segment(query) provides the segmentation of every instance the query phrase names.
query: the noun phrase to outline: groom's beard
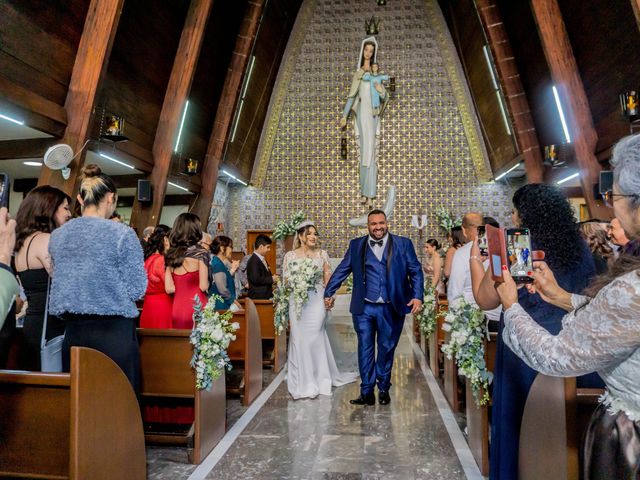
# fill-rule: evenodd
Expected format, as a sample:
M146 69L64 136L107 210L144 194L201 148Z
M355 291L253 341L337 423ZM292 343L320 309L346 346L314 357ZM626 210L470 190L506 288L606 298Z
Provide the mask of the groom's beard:
M388 231L388 227L378 227L371 230L370 228L369 233L371 237L377 240L381 239L386 235Z

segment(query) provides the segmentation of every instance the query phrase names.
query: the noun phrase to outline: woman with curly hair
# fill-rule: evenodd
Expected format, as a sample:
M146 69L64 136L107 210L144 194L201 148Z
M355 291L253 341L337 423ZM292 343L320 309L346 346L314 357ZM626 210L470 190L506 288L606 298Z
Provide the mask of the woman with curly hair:
M168 237L171 230L168 226L160 224L155 228L144 246L145 267L148 281L143 307L140 319L140 328L157 328L166 329L171 328L172 312L172 298L165 290L165 264L164 253L169 247Z
M516 228L528 228L531 236L532 249L544 251L546 261L561 285L568 291L576 293L582 292L588 285L595 272L590 250L581 236L571 205L565 196L557 187L541 184L528 184L517 190L513 197L512 222ZM526 399L537 372L528 366L504 344L502 336L504 324L501 319L499 331L492 397L491 451L490 460L490 480L518 479L518 458L520 427ZM563 310L545 302L539 295L529 295L526 289L519 289L519 303L538 324L553 335L558 334L562 328ZM476 302L483 310L495 308L501 304L488 269L477 292ZM602 386L601 380L597 376L579 379L579 386ZM474 243L470 259L472 270L481 261L476 241Z
M580 232L582 236L587 242L591 251L594 262L597 276L606 273L614 260L614 255L613 250L609 244L606 230L599 221L588 221L580 223Z

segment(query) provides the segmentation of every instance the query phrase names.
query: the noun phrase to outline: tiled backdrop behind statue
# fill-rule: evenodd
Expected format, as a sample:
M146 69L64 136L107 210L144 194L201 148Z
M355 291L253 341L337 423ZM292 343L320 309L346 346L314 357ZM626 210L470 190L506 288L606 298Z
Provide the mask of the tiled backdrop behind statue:
M300 209L316 222L323 246L332 257L342 256L350 239L362 233L347 224L349 218L362 215L365 211L359 203L358 161L351 122L346 133L348 140L348 159L341 159L339 120L356 66L361 43L365 37L364 20L374 15L381 18L377 57L381 71L396 76L397 90L383 117L379 157L378 196L373 206L382 207L389 185L397 186L396 204L390 223L392 232L413 238L418 248L429 237L443 238L436 224L435 208L442 207L456 214L475 209L505 222L510 214L512 190L502 184L479 184L462 120L462 114L454 95L455 86L450 77L452 65L445 64L453 58L442 53L443 33L443 22L436 3L417 0L395 0L379 7L374 0L318 0L311 2L313 14L301 34L300 19L289 42L302 40L299 57L285 56L280 69L293 69L280 116L267 121L264 128L276 131L264 179L260 187L229 187L228 216L225 229L238 246L245 245L245 232L249 229L270 229ZM417 230L411 226L411 214L428 214L428 225L420 242Z

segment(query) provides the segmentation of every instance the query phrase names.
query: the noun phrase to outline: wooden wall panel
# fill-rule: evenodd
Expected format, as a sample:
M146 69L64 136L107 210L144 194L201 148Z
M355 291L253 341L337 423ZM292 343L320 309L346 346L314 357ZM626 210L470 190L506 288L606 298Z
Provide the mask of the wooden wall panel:
M90 0L38 0L28 1L14 0L2 0L0 7L0 75L44 98L60 105L64 104L78 46Z
M623 136L629 134L629 122L621 115L618 95L628 90L638 90L640 86L640 58L637 51L640 41L640 32L637 26L631 2L627 1L593 0L586 2L578 0L558 0L559 4L588 100L598 138L596 153L607 149Z
M238 126L234 143L228 143L225 156L223 160L223 165L229 165L245 179L250 178L257 149L272 91L286 44L300 5L300 0L270 0L266 8L264 17L257 37L253 54L256 58L251 79L247 91L241 117ZM229 131L229 140L233 132Z
M474 5L473 0L449 0L440 2L444 12L466 76L480 122L492 169L495 173L511 163L518 153L512 136L507 133L492 82L491 75L484 56L483 47L486 42L482 27Z

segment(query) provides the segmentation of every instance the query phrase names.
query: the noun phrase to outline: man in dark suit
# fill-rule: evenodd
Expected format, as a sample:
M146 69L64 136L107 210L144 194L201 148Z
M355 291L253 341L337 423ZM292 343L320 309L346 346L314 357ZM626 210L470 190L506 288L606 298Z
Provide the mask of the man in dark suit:
M265 257L271 248L272 240L267 236L262 234L257 236L254 246L254 251L247 263L246 271L247 279L249 284L248 293L248 297L252 299L271 299L273 295L273 284L278 281L278 276L271 273Z
M368 227L369 235L351 240L347 253L327 284L324 295L326 309L333 308L334 294L349 274L353 273L353 288L350 309L358 339L358 357L361 380L361 396L350 401L356 405L375 405L374 388L377 382L380 404L385 405L390 402L389 392L394 353L400 337L406 314L420 311L423 298L423 273L411 240L404 237L389 234L386 216L382 210L372 210L368 216Z

